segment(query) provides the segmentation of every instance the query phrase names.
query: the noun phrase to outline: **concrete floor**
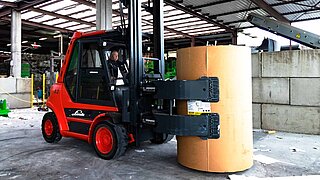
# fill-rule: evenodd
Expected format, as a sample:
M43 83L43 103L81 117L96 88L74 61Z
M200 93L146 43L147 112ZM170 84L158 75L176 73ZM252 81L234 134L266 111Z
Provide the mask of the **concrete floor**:
M303 176L302 179L306 179L308 175L320 175L320 141L320 136L286 133L278 132L274 134L270 134L260 131L254 131L254 166L250 169L246 171L237 173L209 173L192 170L179 165L176 161L176 141L173 140L166 144L160 145L154 145L146 142L139 148L132 148L128 149L125 155L116 160L105 161L97 157L92 146L83 141L70 138L64 138L57 144L48 144L42 138L41 132L37 124L35 128L30 126L16 128L12 127L4 128L0 128L0 179L228 179L231 174L241 175L235 177L272 177ZM312 178L320 179L320 176L317 176ZM231 180L236 178L231 176Z

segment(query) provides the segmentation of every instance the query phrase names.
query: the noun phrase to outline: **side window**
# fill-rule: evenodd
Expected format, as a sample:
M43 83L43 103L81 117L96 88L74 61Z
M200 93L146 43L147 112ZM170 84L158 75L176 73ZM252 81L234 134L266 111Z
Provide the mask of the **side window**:
M97 42L82 42L81 57L79 85L79 100L90 103L91 102L95 103L91 100L103 102L113 102L113 96L111 91L108 87L109 83L107 79L107 73L106 69L102 65L103 63L101 62L102 58L100 57L99 50L100 50Z
M78 73L77 71L78 65L78 61L79 45L77 41L74 47L72 54L67 70L65 78L65 83L66 87L69 92L72 99L75 99L76 97L76 86Z
M83 68L102 68L102 65L101 60L99 55L98 46L97 44L93 43L84 43L83 46L81 66Z

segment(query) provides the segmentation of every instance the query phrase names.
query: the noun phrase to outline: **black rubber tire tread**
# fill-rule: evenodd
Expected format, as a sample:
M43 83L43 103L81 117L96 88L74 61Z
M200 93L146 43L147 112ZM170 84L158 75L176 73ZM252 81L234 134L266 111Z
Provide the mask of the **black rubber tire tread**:
M95 128L94 133L92 138L93 146L98 156L102 158L103 159L109 160L111 159L115 159L123 155L125 152L127 148L128 142L128 138L126 133L126 129L122 126L121 125L117 125L107 122L101 122L103 123L99 123ZM115 145L110 152L111 153L105 154L101 153L97 148L96 146L95 139L97 130L101 127L107 127L111 132L113 137L116 141Z
M59 142L62 138L61 134L60 134L58 122L56 117L54 113L53 112L49 112L45 114L43 118L41 127L42 131L43 138L44 138L46 142L51 143L55 143ZM48 119L52 122L53 128L53 132L51 136L47 136L45 133L44 128L44 124L47 119L48 121Z
M174 138L174 135L168 134L167 138L165 139L164 143L166 143L170 141Z
M161 144L169 142L174 136L175 135L167 134L161 134L157 133L154 135L154 139L151 139L150 141L155 144ZM165 138L163 138L163 135L165 135Z
M114 158L117 158L123 155L124 155L125 152L127 148L128 144L128 138L126 130L122 125L116 125L115 128L117 133L119 137L118 142L118 149L117 153L116 153Z

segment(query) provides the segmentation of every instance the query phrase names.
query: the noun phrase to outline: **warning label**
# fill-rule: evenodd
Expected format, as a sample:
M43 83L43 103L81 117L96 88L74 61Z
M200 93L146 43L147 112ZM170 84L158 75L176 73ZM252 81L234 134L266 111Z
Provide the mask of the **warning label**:
M205 102L199 101L191 100L187 102L188 110L188 115L200 115L204 113L211 113L211 106L210 102Z

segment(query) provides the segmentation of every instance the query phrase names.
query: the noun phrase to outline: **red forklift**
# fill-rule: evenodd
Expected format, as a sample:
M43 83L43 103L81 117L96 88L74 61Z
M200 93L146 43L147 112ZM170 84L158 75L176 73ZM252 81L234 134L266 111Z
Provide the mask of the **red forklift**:
M164 61L163 14L162 10L163 0L155 0L152 7L147 8L153 12L154 36L142 34L141 27L141 0L119 1L121 11L122 5L127 6L129 11L128 18L129 22L126 26L122 10L121 12L122 26L118 30L108 31L98 31L86 33L76 32L72 38L56 84L51 87L47 105L52 110L44 115L42 122L42 133L46 142L53 143L60 141L62 137L71 137L84 140L93 145L96 152L102 159L112 159L123 155L129 143L138 147L144 140L159 144L169 141L174 135L181 136L197 136L203 139L220 138L219 117L218 113L209 113L198 115L178 115L174 105L176 100L196 100L208 102L219 102L219 82L217 77L201 77L197 80L178 80L164 81ZM154 74L147 74L144 69L143 48L145 46L142 42L143 38L148 39L154 43L153 52L155 64ZM108 60L110 55L115 49L119 54L119 76L114 80L108 67Z

